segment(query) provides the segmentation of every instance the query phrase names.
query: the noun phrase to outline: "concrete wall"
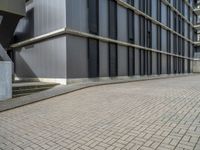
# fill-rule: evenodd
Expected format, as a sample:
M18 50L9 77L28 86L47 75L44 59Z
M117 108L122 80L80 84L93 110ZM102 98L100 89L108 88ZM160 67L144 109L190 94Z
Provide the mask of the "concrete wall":
M0 61L0 73L1 71L0 76L0 100L4 100L12 98L12 63L10 62L2 61L4 62Z

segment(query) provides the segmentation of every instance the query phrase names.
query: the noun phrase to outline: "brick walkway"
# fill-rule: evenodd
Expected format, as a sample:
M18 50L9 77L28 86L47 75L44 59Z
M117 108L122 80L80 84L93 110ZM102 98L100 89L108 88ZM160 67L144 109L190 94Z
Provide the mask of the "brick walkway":
M133 149L150 150L154 149L161 150L173 149L180 150L200 150L200 76L185 77L170 79L154 80L121 84L102 86L81 90L70 94L61 96L37 103L1 113L0 114L0 149L6 150L15 149L38 150L42 149L53 150L65 149L90 150L102 150L106 149L111 150L124 150Z

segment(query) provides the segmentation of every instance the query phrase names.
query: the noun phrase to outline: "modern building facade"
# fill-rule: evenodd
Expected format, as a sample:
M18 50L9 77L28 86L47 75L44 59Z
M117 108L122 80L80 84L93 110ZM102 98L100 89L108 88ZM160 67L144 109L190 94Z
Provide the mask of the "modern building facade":
M196 46L195 50L195 54L194 57L196 58L200 58L200 1L198 0L197 0L196 5L194 7L195 9L194 10L197 15L197 21L194 25L194 27L197 31L197 40L195 44Z
M197 15L193 8L196 2L191 0L190 1L184 0L61 0L57 1L53 0L29 0L26 5L26 17L20 20L15 33L15 44L11 45L12 56L15 66L15 72L18 79L39 79L42 81L48 81L57 82L65 84L70 80L88 79L93 78L149 76L191 73L192 69L192 62L196 46L197 34L196 29L193 27L197 20Z

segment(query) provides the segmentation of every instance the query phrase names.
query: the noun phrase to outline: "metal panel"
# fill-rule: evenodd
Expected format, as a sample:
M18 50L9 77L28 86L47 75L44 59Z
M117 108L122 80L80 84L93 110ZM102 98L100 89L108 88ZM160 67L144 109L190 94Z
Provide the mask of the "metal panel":
M87 78L88 76L88 48L87 39L85 38L76 37L72 36L67 36L67 66L68 78Z
M156 21L157 19L157 0L152 0L152 16Z
M155 75L157 74L157 54L153 52L152 55L152 74Z
M35 36L43 34L62 28L66 26L66 1L64 0L54 1L56 0L35 0L33 1L34 5L34 26L35 32L34 34Z
M137 15L135 15L135 39L134 37L135 41L136 42L134 43L139 45L139 36L140 38L139 28L140 24L139 26L139 16Z
M66 7L67 5L66 14L66 19L67 27L72 28L70 29L74 29L85 32L88 32L88 9L87 0L66 0ZM61 0L57 1L59 2Z
M134 0L134 3L135 7L139 9L139 1L141 0Z
M128 54L127 51L128 53L127 47L119 46L118 47L118 76L127 76L128 74L128 60L127 62L128 58Z
M100 6L99 13L99 34L102 36L108 37L108 3L107 1L109 0L99 0L99 8Z
M117 69L118 71L118 56L117 45L115 44L110 43L109 46L109 75L110 77L114 77L117 76L118 72Z
M27 6L27 16L20 21L17 27L16 32L16 36L18 40L19 41L34 37L35 36L41 35L61 28L66 27L66 1L64 0L54 1L56 0L32 0Z
M100 72L100 77L108 77L109 75L109 67L108 54L109 50L108 49L108 43L106 43L100 42L99 45L99 51L100 49L99 54L99 64L100 70L99 68Z
M164 29L162 29L161 32L161 36L162 36L161 40L162 46L161 45L162 51L167 52L167 31Z
M152 24L152 48L157 49L157 29L155 24Z
M162 3L161 4L161 11L162 9L161 14L162 18L161 16L161 22L165 25L167 25L167 9L166 4ZM156 0L154 0L154 1L155 1Z
M135 75L139 75L140 73L140 67L139 69L140 64L139 53L139 49L136 48L135 51Z
M16 74L18 77L27 78L66 78L66 37L60 37L62 38L51 39L51 40L36 44L32 46L22 48L21 50L15 52L15 60L16 60L15 64L16 70Z
M127 22L127 10L120 6L118 6L118 11L117 9L118 16L117 14L118 20L117 18L118 24L118 30L117 32L118 36L118 40L125 41L127 41L128 35L127 30L128 32L127 27L128 27Z

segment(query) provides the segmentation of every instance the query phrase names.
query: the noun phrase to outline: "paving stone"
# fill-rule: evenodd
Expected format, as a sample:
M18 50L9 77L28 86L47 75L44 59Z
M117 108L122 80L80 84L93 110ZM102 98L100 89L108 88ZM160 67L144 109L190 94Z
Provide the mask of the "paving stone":
M137 150L138 149L151 150L155 149L160 150L173 149L180 150L189 149L200 150L200 106L200 74L186 77L166 79L153 80L120 84L99 86L85 89L29 105L0 113L0 149L6 150L19 149L34 149L41 150L45 149L54 150L60 149L65 150L67 149L72 150L96 150Z

